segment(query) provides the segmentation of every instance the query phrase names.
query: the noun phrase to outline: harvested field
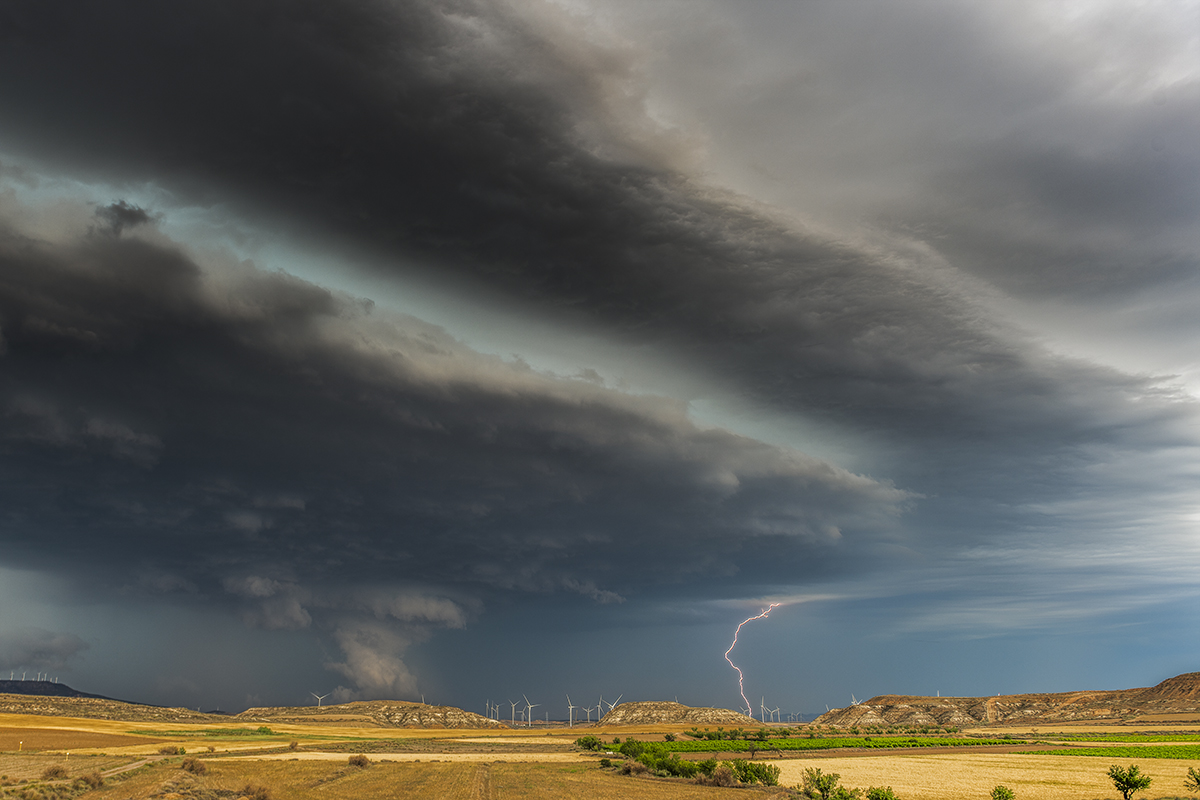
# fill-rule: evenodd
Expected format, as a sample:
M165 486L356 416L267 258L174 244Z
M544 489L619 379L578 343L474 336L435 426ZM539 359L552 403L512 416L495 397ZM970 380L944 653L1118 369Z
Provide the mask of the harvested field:
M167 740L147 737L56 728L16 728L0 727L0 752L35 751L55 750L66 751L86 749L111 748L139 745L153 745Z
M367 756L374 762L420 762L431 763L457 761L480 762L506 761L511 762L577 762L596 763L596 758L573 752L517 751L493 752L443 752L433 751L424 753L402 752L390 752ZM220 761L255 760L309 761L313 760L346 762L349 756L346 752L287 752L275 754L220 757Z
M566 798L594 798L598 800L753 800L781 793L741 789L719 789L657 780L625 777L582 764L546 764L438 762L374 763L364 769L326 762L208 761L209 772L201 777L161 765L119 782L84 795L82 800L151 800L171 792L180 800L190 800L218 790L236 791L249 784L268 787L274 797L290 800L380 800L402 797L406 800L555 800Z
M131 762L131 758L115 756L87 756L79 757L72 755L68 760L60 755L35 754L31 755L0 755L0 776L6 776L13 781L38 779L46 768L53 766L64 766L71 777L97 772L101 772L123 766Z
M1115 797L1116 793L1106 775L1109 762L1075 757L962 752L955 754L884 755L862 758L789 759L771 761L781 768L781 784L788 785L800 784L805 768L816 767L827 773L840 773L842 784L850 787L889 786L904 800L986 800L993 786L1002 784L1013 790L1018 798L1037 800L1086 800ZM1147 797L1172 797L1185 794L1183 787L1187 764L1180 761L1139 761L1141 768L1155 780Z

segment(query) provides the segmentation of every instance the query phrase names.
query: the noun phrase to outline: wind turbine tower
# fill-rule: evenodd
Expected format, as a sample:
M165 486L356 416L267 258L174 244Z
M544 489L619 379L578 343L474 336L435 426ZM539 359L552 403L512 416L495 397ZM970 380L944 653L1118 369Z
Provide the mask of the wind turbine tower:
M570 699L569 694L566 695L568 701L569 719L569 728L573 727L573 711L575 707Z
M317 699L318 704L318 708L320 708L322 703L323 699L329 696L329 693L322 695L318 695L315 693L309 692L313 697Z
M540 706L540 704L531 704L526 696L522 695L526 702L527 713L526 714L527 727L531 727L532 719L532 709L536 707Z

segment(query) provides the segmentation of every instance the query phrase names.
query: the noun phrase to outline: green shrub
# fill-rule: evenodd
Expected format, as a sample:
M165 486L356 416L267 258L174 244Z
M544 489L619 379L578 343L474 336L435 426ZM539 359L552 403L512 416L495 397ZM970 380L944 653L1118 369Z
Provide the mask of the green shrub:
M712 776L718 765L716 759L711 758L695 762L698 770L706 776Z
M1015 793L1010 789L1002 785L998 785L991 791L991 800L1015 800Z
M612 761L608 758L602 758L599 762L600 766L604 768L608 768L612 767Z
M581 749L592 751L600 751L603 747L603 743L598 737L591 735L586 735L575 740L575 745Z
M664 736L664 740L667 742L672 742L676 741L676 736L672 733L666 733Z
M891 787L871 787L866 790L865 796L865 800L899 800L898 796L894 793Z
M809 798L813 800L830 800L834 791L840 780L840 775L836 773L823 774L821 768L805 768L802 785L798 788L802 797Z
M781 770L778 766L757 762L750 762L743 759L736 759L731 763L734 774L741 782L749 784L761 783L766 786L774 786L778 785Z

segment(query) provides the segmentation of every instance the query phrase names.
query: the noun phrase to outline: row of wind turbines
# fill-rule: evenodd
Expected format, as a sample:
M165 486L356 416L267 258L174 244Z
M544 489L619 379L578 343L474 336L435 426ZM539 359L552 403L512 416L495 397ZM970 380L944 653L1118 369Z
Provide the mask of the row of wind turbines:
M44 673L38 672L35 681L50 681L49 673ZM15 680L15 670L10 671L10 681ZM26 681L27 672L23 672L21 681ZM58 683L58 677L55 677L52 682L54 683Z
M567 694L568 726L572 728L575 720L574 713L576 709L582 710L586 715L586 721L590 724L592 711L597 713L597 723L602 717L603 707L607 706L609 711L619 704L622 697L623 692L614 702L606 702L601 694L595 707L575 705ZM542 704L532 704L526 695L522 695L526 705L518 711L519 701L506 700L510 707L510 723L513 727L517 727L517 715L520 714L522 724L530 728L532 724L532 710ZM492 704L489 698L485 705L487 718L500 721L500 710L503 703Z

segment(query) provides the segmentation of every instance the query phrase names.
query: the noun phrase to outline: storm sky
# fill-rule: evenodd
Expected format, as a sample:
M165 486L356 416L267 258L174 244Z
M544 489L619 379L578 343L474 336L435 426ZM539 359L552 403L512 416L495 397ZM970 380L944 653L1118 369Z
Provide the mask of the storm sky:
M751 697L800 713L884 693L967 695L1143 686L1200 667L1200 348L1200 5L1194 2L953 2L837 3L594 0L182 0L173 3L0 0L0 669L50 673L82 690L150 703L239 710L251 705L421 696L474 710L524 694L556 718L599 695L739 708L736 677L722 657L737 623L775 601L783 605L745 629L735 652Z

